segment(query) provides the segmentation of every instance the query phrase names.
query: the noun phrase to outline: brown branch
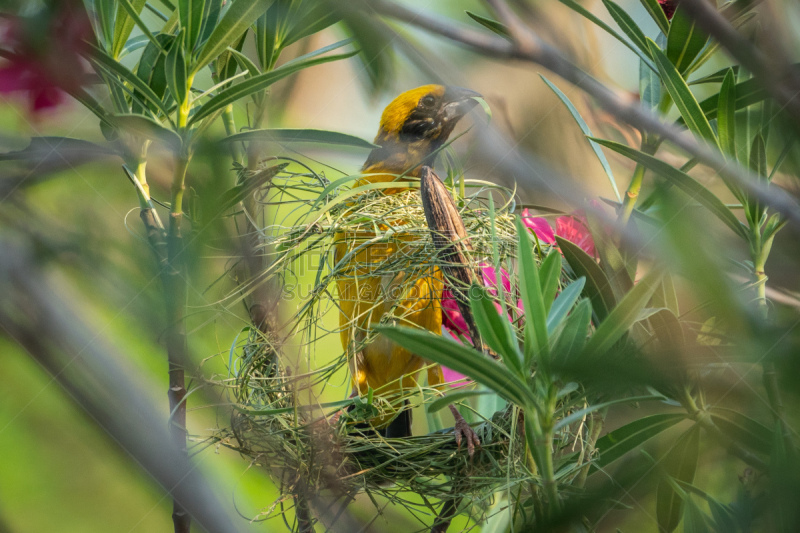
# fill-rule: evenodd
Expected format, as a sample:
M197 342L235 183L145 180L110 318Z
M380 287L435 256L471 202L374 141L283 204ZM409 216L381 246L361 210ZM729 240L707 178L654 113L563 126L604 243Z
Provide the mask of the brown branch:
M749 193L782 214L795 225L800 227L800 207L794 199L784 191L766 184L751 172L735 162L726 160L719 152L697 141L692 135L672 124L662 123L658 116L640 106L638 101L621 97L567 59L559 52L540 40L526 27L525 32L532 38L523 43L510 43L504 39L456 25L450 20L445 21L385 0L374 0L365 5L376 14L390 17L421 28L469 47L479 53L497 58L517 60L538 64L551 71L590 95L600 107L621 120L639 129L662 137L736 183Z

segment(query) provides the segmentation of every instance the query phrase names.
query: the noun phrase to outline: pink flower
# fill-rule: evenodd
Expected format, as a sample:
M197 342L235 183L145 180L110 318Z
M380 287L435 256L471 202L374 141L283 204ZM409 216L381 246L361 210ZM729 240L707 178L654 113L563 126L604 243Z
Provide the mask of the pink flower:
M537 237L542 242L549 244L555 243L555 235L559 236L576 244L588 254L595 257L595 248L593 239L588 227L585 216L579 211L574 215L569 215L561 216L556 219L556 228L555 233L547 221L542 217L538 217L530 214L528 209L522 210L522 218L523 222Z
M54 107L65 101L64 92L77 89L82 85L85 70L81 55L87 48L86 41L91 39L91 26L81 3L75 0L52 3L50 9L44 9L29 17L8 17L0 40L3 62L0 66L0 94L23 93L28 101L30 109L35 112Z
M442 308L442 327L458 340L460 335L471 341L470 332L453 293L446 288L442 294L441 304ZM485 264L480 265L482 281L490 294L497 296L497 279L495 267ZM447 382L460 380L466 378L461 374L443 366L443 373ZM511 289L510 275L505 269L501 269L501 282L505 291L510 293ZM498 312L502 312L501 304L495 304ZM454 385L461 386L468 383Z
M676 5L676 0L658 0L658 2L666 16L668 20L672 19L677 6Z

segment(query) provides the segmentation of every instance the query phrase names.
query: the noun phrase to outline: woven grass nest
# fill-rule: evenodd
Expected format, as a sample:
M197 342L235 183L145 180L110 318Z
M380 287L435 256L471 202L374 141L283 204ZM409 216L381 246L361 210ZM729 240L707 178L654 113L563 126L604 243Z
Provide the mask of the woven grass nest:
M250 329L248 339L233 351L231 373L236 406L229 430L224 430L223 441L259 464L267 465L285 492L332 490L340 494L377 493L403 505L420 506L418 499L406 498L407 490L432 498L452 497L455 493L484 504L492 493L531 475L527 468L517 409L508 406L474 425L483 445L471 459L464 448L457 449L451 428L401 439L385 439L366 427L369 419L391 403L397 407L407 399L428 404L442 394L423 385L394 398L348 398L324 404L311 399L321 394L332 375L347 365L347 353L317 353L318 340L333 334L337 342L327 342L325 346L338 345L339 329L322 323L324 314L336 312L336 280L348 258L334 260L333 241L338 233L371 234L370 243L403 243L403 255L377 265L369 265L371 275L390 277L405 272L403 283L411 284L438 260L419 196L418 185L409 179L409 190L389 195L383 193L384 184L358 185L357 175L330 182L316 172L290 172L273 162L259 172L271 172L270 185L255 192L259 201L280 207L278 214L263 223L262 247L271 267L250 286L271 280L285 287L307 281L307 296L294 299L298 309L276 334L266 335ZM452 179L444 181L452 193L470 238L476 262L513 271L516 243L514 191L486 182ZM301 369L287 364L281 340L289 338L300 350ZM511 291L505 295L512 320L518 319L513 275ZM298 265L311 265L310 272L301 270Z

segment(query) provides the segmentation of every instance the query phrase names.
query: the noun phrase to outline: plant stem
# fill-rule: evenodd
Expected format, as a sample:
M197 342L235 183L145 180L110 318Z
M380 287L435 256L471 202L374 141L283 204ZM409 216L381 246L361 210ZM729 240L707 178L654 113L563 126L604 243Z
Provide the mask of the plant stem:
M584 448L581 453L581 461L588 459L580 471L573 486L580 488L584 488L591 465L591 457L594 452L596 442L600 435L604 426L604 414L606 410L604 408L603 413L595 412L590 415L588 433L588 437Z
M699 425L720 444L728 449L732 454L751 466L765 472L768 466L763 460L754 454L747 450L737 442L733 441L729 435L725 435L714 422L710 414L704 409L699 408L696 404L688 387L684 387L683 392L683 396L679 400L686 410L692 420Z
M167 243L167 270L165 278L166 305L168 326L167 335L167 346L169 385L168 393L170 412L172 416L170 430L174 445L183 454L187 454L186 435L186 406L185 367L187 359L187 351L184 312L186 293L185 271L182 258L183 246L181 227L183 215L182 206L186 172L190 159L187 153L177 157L172 183L170 216ZM191 518L178 501L174 500L172 519L175 533L189 533Z

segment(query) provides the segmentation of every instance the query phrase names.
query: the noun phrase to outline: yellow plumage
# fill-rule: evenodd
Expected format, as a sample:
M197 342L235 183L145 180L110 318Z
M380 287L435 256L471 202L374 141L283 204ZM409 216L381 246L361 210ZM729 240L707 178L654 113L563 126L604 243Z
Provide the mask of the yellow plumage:
M416 236L399 233L393 242L370 244L359 249L349 260L347 266L337 279L342 346L347 350L354 385L362 395L371 387L381 396L415 386L418 373L426 363L421 358L380 335L376 335L364 346L364 339L372 327L388 315L402 325L415 325L437 334L441 334L442 316L441 311L442 275L436 267L410 264L405 271L385 276L373 275L382 262L397 259L406 245L413 245ZM420 169L448 137L463 112L454 117L446 105L456 101L448 97L449 89L439 85L427 85L403 93L390 103L383 113L375 144L381 146L373 151L362 169L364 175L355 185L418 178ZM335 255L337 262L376 236L373 232L339 233L336 238ZM437 364L428 369L428 381L433 387L444 382L442 371ZM372 421L377 428L386 424L391 415ZM384 194L394 194L407 189L397 188L384 189ZM458 102L464 101L464 90L460 90Z

